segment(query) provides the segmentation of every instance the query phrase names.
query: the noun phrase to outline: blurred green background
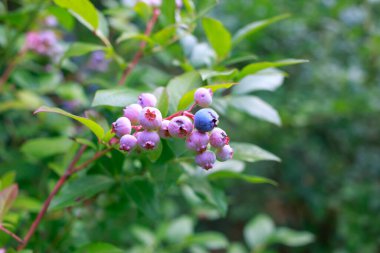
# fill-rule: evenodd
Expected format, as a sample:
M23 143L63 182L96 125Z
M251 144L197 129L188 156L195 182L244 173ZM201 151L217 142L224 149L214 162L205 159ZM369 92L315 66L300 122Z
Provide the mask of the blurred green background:
M267 213L277 225L312 232L316 240L311 244L298 248L275 245L273 252L349 253L353 252L368 253L380 252L380 50L380 0L223 0L209 14L221 21L232 33L253 20L263 19L286 13L293 14L290 18L272 25L239 44L239 50L257 55L259 60L276 60L286 58L310 59L309 63L284 68L288 75L283 86L273 93L263 91L255 92L278 109L283 123L281 127L247 117L237 121L225 119L223 125L224 129L231 129L229 133L232 140L255 143L282 158L282 163L264 162L250 164L246 171L253 175L260 175L276 180L280 186L247 184L236 181L228 181L223 184L230 204L227 217L209 221L202 219L199 223L201 230L217 230L223 232L232 242L243 240L242 229L252 217L260 213ZM19 149L26 139L45 136L44 129L48 130L51 136L75 133L73 127L69 128L70 121L51 115L38 119L30 116L30 111L18 110L14 105L4 104L0 109L0 153L1 173L13 169L17 171L17 180L24 188L31 187L35 198L44 199L46 195L45 183L52 183L49 172L45 170L40 176L40 167L48 165L26 159ZM76 93L75 99L86 105L85 94L94 94L90 84L82 90L69 85L67 89L58 89L59 96ZM25 69L19 69L20 74L12 80L26 90L38 90L32 80L35 76L25 74ZM56 221L43 227L56 234L62 222ZM42 89L55 81L53 76L46 75L41 83ZM158 82L166 83L168 77L165 73L157 72ZM41 104L40 100L27 96L29 104ZM40 71L39 66L32 65L26 68L32 72ZM178 73L178 69L163 66L168 73ZM92 214L80 213L77 217L83 216L91 219ZM7 93L1 99L5 101L12 96ZM108 4L98 1L100 6ZM146 75L144 81L152 78ZM62 101L58 106L66 106ZM240 119L245 115L235 115ZM6 111L10 105L13 109Z

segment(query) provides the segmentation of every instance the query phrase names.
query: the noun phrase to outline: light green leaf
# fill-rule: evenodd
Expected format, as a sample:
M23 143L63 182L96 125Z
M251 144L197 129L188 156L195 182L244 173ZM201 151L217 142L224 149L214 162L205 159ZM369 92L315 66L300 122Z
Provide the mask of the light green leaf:
M244 237L246 242L249 246L252 249L257 248L265 244L270 238L274 232L275 230L275 226L271 218L268 216L264 214L260 214L253 219L245 226L244 231Z
M229 100L229 104L238 110L246 113L250 115L277 125L279 126L281 125L281 121L280 117L275 109L270 105L261 99L255 96L234 96Z
M54 0L55 3L59 6L67 9L82 23L86 26L90 26L93 30L97 29L99 24L99 20L97 11L93 4L88 0Z
M194 96L195 92L197 89L192 89L194 90L189 91L184 94L180 100L178 105L177 110L183 110L185 109L192 104L194 100ZM202 86L204 88L208 88L212 90L214 92L220 89L227 89L238 83L224 83L222 84L216 84L212 85Z
M59 154L65 154L72 144L72 140L71 140L66 137L51 137L49 138L38 138L29 140L22 145L21 150L25 155L35 158L40 159Z
M0 224L3 219L4 216L8 211L12 205L18 194L18 187L16 184L12 184L12 185L0 191Z
M176 23L175 22L175 13L176 5L175 0L164 0L166 1L162 1L162 4L160 10L161 11L160 20L163 24L165 26Z
M281 243L292 247L303 246L313 242L315 238L314 235L308 232L304 231L297 231L287 228L278 228L271 239L271 241Z
M231 36L229 32L223 25L221 22L215 19L210 18L206 17L208 18L203 18L202 23L204 29L208 40L216 52L218 56L219 59L224 59L229 53L231 49Z
M93 107L98 106L109 106L124 107L132 103L137 103L139 92L133 89L129 89L121 88L119 89L115 89L99 90L97 91L93 100L92 105Z
M171 41L172 39L176 34L176 29L177 29L175 25L170 25L172 26L168 26L160 30L154 34L152 35L153 41L160 45L164 45Z
M129 40L133 39L138 40L146 41L147 42L151 45L154 45L154 41L148 36L147 36L144 34L137 33L125 32L127 33L123 33L117 38L116 42L119 43Z
M286 60L282 60L274 62L261 62L249 64L249 65L243 68L239 74L239 79L240 79L250 74L253 74L261 70L274 67L279 67L291 65L304 63L309 62L308 60L300 59L284 59Z
M10 186L14 183L16 175L16 172L14 171L9 171L5 173L4 173L0 179L0 190L1 190Z
M40 201L36 199L26 196L18 196L13 205L14 208L22 210L26 210L30 212L37 213L40 211L43 203Z
M106 190L111 187L115 183L114 179L101 175L90 175L86 176L82 176L77 179L69 181L62 189L58 195L58 196L53 199L49 208L50 211L57 210L71 206L74 206L80 204L80 202L89 198L101 192Z
M43 106L39 108L33 113L36 114L42 112L48 112L60 114L71 118L81 123L90 129L97 137L100 141L103 138L104 134L104 130L100 125L93 121L87 118L77 116L67 112L61 109L53 107L51 107Z
M156 108L159 109L163 117L166 117L167 114L169 109L169 99L167 89L164 87L158 87L154 92L153 94L155 95L158 101Z
M202 80L206 80L211 78L214 77L225 76L229 76L235 74L237 71L237 69L226 70L224 71L220 71L205 69L201 69L203 70L199 70L200 75L201 73Z
M202 83L202 81L201 77L199 73L195 71L191 71L193 72L188 72L176 77L169 81L169 82L167 86L167 90L169 98L169 111L174 113L177 109L179 105L179 103L181 99L185 94L187 92L193 89L200 87Z
M167 234L166 237L167 238L169 242L176 243L182 242L185 238L193 234L194 227L194 223L192 219L190 217L186 216L182 216L172 221L169 226L167 230Z
M142 243L147 246L153 246L156 241L156 236L150 228L144 227L140 225L133 225L130 230L131 234L138 240Z
M49 6L47 9L49 13L53 14L57 19L60 25L62 25L66 30L70 31L72 30L74 26L75 20L71 14L66 10L56 6Z
M71 44L70 46L63 56L60 60L61 62L65 59L72 57L76 57L79 56L84 55L91 52L105 49L105 47L99 45L86 43L78 42Z
M290 17L290 14L284 14L282 15L276 16L269 19L262 20L251 23L238 30L234 36L233 37L232 42L234 46L242 40L247 37L257 32L274 23L287 18Z
M124 253L125 251L111 244L102 242L94 242L92 243L91 243L81 247L74 252L76 253Z
M276 69L270 68L271 69L266 69L258 72L254 74L245 76L244 78L240 80L239 85L234 88L232 94L245 94L253 91L262 90L273 91L283 84L285 74L281 71Z
M249 62L257 60L258 58L257 56L250 53L246 53L238 55L229 58L225 60L220 64L222 64L226 66L235 64L249 61Z
M228 245L228 241L224 235L220 233L214 232L201 232L188 237L187 238L184 243L186 244L184 245L199 245L205 247L210 250L225 249Z
M229 144L231 145L231 146L234 150L234 159L239 160L241 160L249 162L253 162L265 160L274 161L280 162L281 161L278 157L267 151L255 145L248 143L242 143L234 142Z
M227 179L239 179L253 184L268 183L273 185L277 185L278 184L274 181L270 179L262 177L256 176L252 176L239 173L231 171L223 170L225 171L218 171L214 173L209 174L208 177L211 180L216 180L229 178Z

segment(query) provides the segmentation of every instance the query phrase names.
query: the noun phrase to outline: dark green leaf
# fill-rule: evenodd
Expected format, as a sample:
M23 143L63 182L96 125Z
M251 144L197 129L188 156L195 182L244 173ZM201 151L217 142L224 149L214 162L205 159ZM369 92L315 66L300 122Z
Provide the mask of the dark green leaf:
M46 112L57 113L71 118L81 123L90 129L97 137L100 141L103 138L104 134L104 130L100 125L93 121L87 118L77 116L67 112L61 109L53 107L42 106L34 112L34 114L42 112Z
M87 245L80 247L77 251L76 249L75 253L124 253L125 251L113 245L108 243L98 242L93 242L95 243L85 244Z
M231 36L227 29L226 29L220 21L210 18L205 18L202 20L202 24L205 31L207 37L210 43L216 52L218 56L219 59L224 59L229 53L231 49Z
M99 193L108 189L115 183L113 179L102 175L89 175L87 176L82 176L77 179L69 181L62 189L58 195L58 196L53 199L49 208L50 211L61 209L66 207L78 205L81 202Z
M93 100L92 105L93 107L98 106L109 106L124 107L128 105L133 103L137 103L139 92L133 89L129 89L122 88L118 89L114 89L100 90L97 91Z
M74 19L67 10L61 8L56 6L50 6L48 9L48 11L56 17L60 25L62 25L66 30L70 31L73 29L75 20Z
M233 147L234 151L234 159L241 160L249 162L254 162L263 160L278 161L276 162L282 161L278 157L267 151L255 145L247 143L240 143L234 142L230 144Z

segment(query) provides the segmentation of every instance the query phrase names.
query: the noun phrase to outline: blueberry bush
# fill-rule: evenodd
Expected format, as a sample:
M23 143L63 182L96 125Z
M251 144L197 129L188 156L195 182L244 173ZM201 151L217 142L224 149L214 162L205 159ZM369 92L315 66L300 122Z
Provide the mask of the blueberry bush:
M280 67L308 62L302 59L282 58L264 61L243 48L241 44L265 28L289 17L285 14L245 23L232 33L211 11L218 3L214 0L191 1L157 0L90 1L86 0L25 1L0 2L1 68L0 91L1 130L0 155L0 244L2 252L231 252L270 252L280 244L287 247L308 245L315 239L311 233L276 226L268 215L251 212L251 219L233 229L243 236L237 237L223 232L229 225L226 218L229 209L235 209L228 194L228 182L237 181L241 184L266 184L272 188L278 184L271 179L248 172L246 166L259 161L279 162L281 158L246 140L250 138L241 134L245 126L254 127L255 118L281 126L280 116L274 108L253 92L261 91L272 92L281 86L287 74ZM262 186L255 186L256 192L243 192L247 197L260 191Z

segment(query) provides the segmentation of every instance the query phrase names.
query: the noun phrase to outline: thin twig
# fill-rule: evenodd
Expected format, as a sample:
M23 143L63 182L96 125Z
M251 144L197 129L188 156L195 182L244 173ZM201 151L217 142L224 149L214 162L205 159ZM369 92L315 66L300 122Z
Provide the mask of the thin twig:
M118 83L119 86L124 84L128 76L136 66L143 55L143 52L146 46L147 42L145 40L140 43L140 44L138 52L135 55L132 60L132 61L123 72L122 76L119 82ZM144 35L149 36L150 35L157 20L160 13L160 11L158 8L154 8L152 17L149 21L148 23Z
M23 243L23 240L15 234L4 227L0 224L0 230L11 236L11 237L20 243Z
M90 164L98 159L107 153L111 150L113 149L111 148L109 148L98 152L90 159L86 161L80 165L72 169L72 173L75 173L85 168Z
M0 78L0 92L1 90L3 85L6 83L17 64L18 60L25 54L26 50L24 49L22 49L16 56L8 65L3 73Z

